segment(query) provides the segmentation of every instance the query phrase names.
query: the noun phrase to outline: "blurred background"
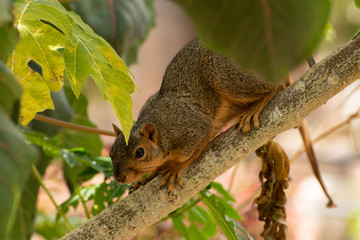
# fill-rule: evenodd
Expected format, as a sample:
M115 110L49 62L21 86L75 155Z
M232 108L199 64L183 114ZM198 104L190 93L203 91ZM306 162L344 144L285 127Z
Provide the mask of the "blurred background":
M326 208L327 200L313 174L308 159L303 152L303 144L298 130L294 129L280 134L276 138L292 161L290 173L291 178L290 185L287 190L288 202L286 206L287 211L288 239L297 240L316 240L320 239L335 240L360 239L360 192L359 188L360 176L360 122L359 118L360 100L359 81L356 81L323 106L315 111L307 119L312 140L326 131L330 134L314 143L315 153L318 159L321 173L328 190L338 207L330 209ZM133 94L134 107L133 112L135 120L141 107L150 95L154 94L159 88L167 65L179 50L188 42L196 37L196 31L191 21L179 7L170 1L162 0L155 0L156 14L156 25L150 32L147 38L140 48L137 62L129 67L135 78L135 83L139 90ZM237 201L236 207L244 218L242 225L255 238L262 230L262 223L257 220L256 209L252 206L252 202L259 191L258 173L261 166L260 161L254 154L247 159L241 162L216 180L232 193ZM332 29L326 41L325 39L314 56L317 62L353 37L360 25L360 11L355 6L353 0L334 0L331 19ZM104 101L100 92L92 81L88 81L84 89L89 101L89 118L101 129L112 130L111 123L118 124L116 116L110 103ZM68 198L69 193L64 192L65 186L60 167L55 161L47 170L45 177L45 182L54 195L58 203ZM179 235L173 232L170 221L152 227L143 233L138 239L180 239ZM57 212L49 201L47 195L40 191L38 201L38 209L45 213ZM306 62L291 73L291 78L296 81L308 68ZM114 140L112 137L103 137L106 146L102 153L106 155ZM334 131L332 127L349 119L354 113L358 115ZM97 183L103 180L100 176L90 181ZM83 215L80 210L72 214ZM33 239L42 239L34 235ZM224 239L221 235L215 239Z

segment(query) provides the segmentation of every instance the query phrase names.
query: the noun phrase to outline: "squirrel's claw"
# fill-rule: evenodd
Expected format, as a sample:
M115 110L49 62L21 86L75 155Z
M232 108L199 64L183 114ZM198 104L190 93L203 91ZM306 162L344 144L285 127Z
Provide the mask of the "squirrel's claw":
M138 189L143 185L145 184L141 181L139 181L135 183L129 188L129 194L133 193L134 191Z
M256 108L252 108L250 109L239 116L239 120L237 124L236 123L236 128L245 133L250 131L251 129L251 120L253 120L254 127L256 130L259 126L259 113L257 109Z
M180 187L183 188L183 183L182 174L183 170L181 169L176 169L178 170L172 169L168 171L163 178L163 179L161 183L161 187L163 187L167 186L167 190L168 194L173 193L174 193L175 183L175 179L177 179L177 181Z
M251 127L251 121L252 115L247 114L249 113L245 113L241 115L240 118L239 122L236 124L236 128L242 132L246 133L246 132L250 131Z

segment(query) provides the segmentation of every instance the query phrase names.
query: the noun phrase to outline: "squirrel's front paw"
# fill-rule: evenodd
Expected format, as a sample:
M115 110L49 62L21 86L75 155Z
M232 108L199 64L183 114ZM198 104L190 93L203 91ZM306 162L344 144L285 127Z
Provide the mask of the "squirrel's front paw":
M174 193L175 181L176 178L177 180L177 181L181 188L183 187L183 183L182 174L183 170L181 169L176 169L178 170L172 169L166 172L164 177L161 183L161 187L166 187L167 185L167 190L168 194L170 194Z

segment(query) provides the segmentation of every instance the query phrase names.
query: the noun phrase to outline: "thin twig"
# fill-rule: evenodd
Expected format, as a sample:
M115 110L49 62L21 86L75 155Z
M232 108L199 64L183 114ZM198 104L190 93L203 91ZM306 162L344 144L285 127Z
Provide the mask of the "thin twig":
M305 118L302 122L301 126L299 129L305 148L305 150L312 168L313 172L321 187L324 193L327 197L328 198L328 202L327 207L331 208L336 206L333 201L329 193L328 192L324 182L322 178L321 173L318 166L318 161L315 155L315 152L313 148L313 144L311 139L307 125L306 119ZM307 59L307 62L310 68L311 68L316 65L316 61L312 55Z
M328 129L312 140L313 143L315 143L330 135L332 133L333 133L342 127L350 123L351 123L351 121L355 119L360 118L360 109L357 109L359 110L355 113L351 115L344 121L339 123ZM305 148L301 148L293 155L290 161L292 163L298 159L303 152L304 154Z
M51 201L53 203L57 210L60 215L64 220L65 225L68 231L71 231L72 229L72 228L67 218L63 212L62 211L62 210L56 202L52 195L42 180L40 173L39 174L38 170L35 165L32 165L32 171L34 175L39 183L43 188L47 194Z
M333 132L334 132L344 126L351 123L353 120L360 117L360 107L356 112L348 117L349 118L342 122L332 127L321 134L315 138L314 138L313 142L317 142L317 141L322 139L329 135Z
M116 133L109 131L99 129L90 127L88 127L72 123L67 122L60 120L48 117L42 115L36 114L34 118L36 120L61 127L90 133L101 135L113 136L116 137Z
M360 84L353 89L352 89L350 93L343 98L339 104L335 107L333 109L331 112L338 112L344 105L348 99L360 89ZM313 129L313 133L315 133L321 126L327 122L332 122L337 115L335 114L330 114L330 116L329 116L314 128Z

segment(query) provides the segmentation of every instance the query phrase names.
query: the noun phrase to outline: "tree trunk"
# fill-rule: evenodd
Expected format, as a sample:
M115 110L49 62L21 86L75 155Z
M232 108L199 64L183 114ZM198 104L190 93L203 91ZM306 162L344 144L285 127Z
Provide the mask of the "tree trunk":
M278 93L266 107L260 116L260 128L243 135L232 128L216 137L205 150L198 160L193 163L185 172L183 176L185 188L181 189L177 185L175 189L176 194L170 201L165 189L160 189L161 176L156 178L130 195L119 201L62 238L62 240L69 239L129 239L150 225L156 223L163 217L181 206L199 191L203 189L212 181L273 137L286 130L300 126L303 119L314 110L318 108L343 89L360 77L360 37L358 36L343 47L335 51L305 73L303 77L284 90Z

